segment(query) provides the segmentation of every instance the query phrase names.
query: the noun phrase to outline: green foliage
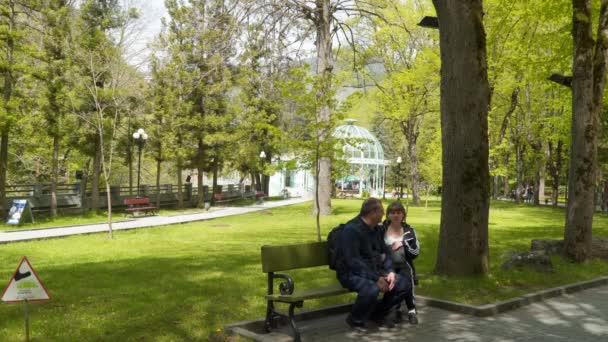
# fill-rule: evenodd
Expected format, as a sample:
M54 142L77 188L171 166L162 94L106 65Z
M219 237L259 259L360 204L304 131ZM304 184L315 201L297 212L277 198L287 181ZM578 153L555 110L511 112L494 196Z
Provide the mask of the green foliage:
M336 112L328 121L323 121L318 118L317 109L325 103L329 103L332 109L335 105L333 89L336 86L332 84L328 87L325 83L333 80L326 80L319 76L308 74L307 67L290 69L289 78L280 84L281 93L283 97L289 101L289 105L292 109L296 123L288 130L288 134L291 138L291 143L299 163L302 167L310 169L314 172L317 161L322 158L328 158L335 162L341 155L341 146L332 135L338 121L342 119L340 112ZM324 97L319 97L319 90L323 87L333 90L324 93Z

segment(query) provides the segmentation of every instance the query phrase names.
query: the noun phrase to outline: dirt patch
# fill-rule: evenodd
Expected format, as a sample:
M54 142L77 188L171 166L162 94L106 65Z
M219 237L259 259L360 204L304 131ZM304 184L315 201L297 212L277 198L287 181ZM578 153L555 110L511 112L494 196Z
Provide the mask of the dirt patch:
M261 211L260 214L263 215L267 215L272 216L273 214L272 212L268 210L263 210L265 211Z

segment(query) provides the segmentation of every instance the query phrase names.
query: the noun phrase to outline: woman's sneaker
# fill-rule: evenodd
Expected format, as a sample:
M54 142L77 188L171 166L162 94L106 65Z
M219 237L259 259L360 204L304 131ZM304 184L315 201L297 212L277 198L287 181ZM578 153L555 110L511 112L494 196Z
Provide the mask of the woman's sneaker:
M418 320L416 312L409 312L408 315L408 320L410 324L418 324Z

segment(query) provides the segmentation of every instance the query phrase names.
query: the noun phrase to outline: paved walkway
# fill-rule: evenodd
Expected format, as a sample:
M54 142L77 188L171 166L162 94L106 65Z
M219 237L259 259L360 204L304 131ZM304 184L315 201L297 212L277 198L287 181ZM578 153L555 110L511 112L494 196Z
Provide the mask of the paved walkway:
M578 341L585 342L608 341L608 285L558 297L494 316L483 318L451 312L427 306L419 308L420 325L412 325L403 323L392 329L377 328L365 333L353 332L345 323L345 314L331 316L299 323L303 341L330 341L334 342L353 341L377 341L381 342L394 341L442 342L447 341L497 342L518 341ZM289 341L290 339L286 334L274 333L257 340L266 341Z
M222 217L247 213L309 201L311 199L303 197L277 201L267 201L262 204L258 204L242 207L216 207L215 211L167 216L150 216L137 218L134 220L112 223L113 230L123 230L145 228L157 226L175 224L212 219ZM5 232L0 232L0 243L5 243L74 235L101 232L108 232L107 222L103 224L81 225L77 226Z

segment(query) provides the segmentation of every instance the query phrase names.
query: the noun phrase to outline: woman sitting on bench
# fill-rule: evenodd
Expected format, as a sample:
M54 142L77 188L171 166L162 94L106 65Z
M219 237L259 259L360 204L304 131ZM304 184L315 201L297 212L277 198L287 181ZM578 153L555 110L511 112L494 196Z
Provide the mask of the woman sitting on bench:
M408 319L411 324L417 324L418 322L414 296L414 288L417 283L416 274L413 260L418 256L420 249L415 230L405 222L406 216L406 212L403 204L399 201L395 201L388 206L387 211L387 215L388 219L383 223L383 230L384 242L391 253L394 268L396 273L400 275L411 283L412 291L407 293L405 297L405 301L408 311ZM402 321L402 311L397 307L396 321Z

